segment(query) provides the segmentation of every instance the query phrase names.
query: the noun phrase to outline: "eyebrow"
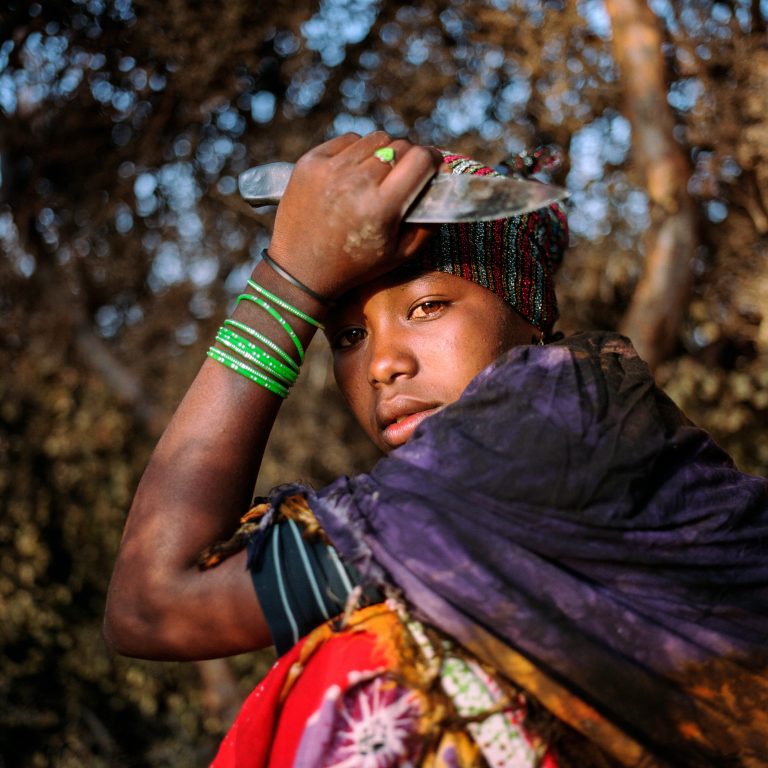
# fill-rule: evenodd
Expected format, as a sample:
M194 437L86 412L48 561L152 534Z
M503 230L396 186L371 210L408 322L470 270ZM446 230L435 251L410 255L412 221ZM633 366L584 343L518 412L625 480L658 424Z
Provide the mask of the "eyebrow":
M424 280L428 282L433 282L440 279L445 273L434 270L426 270L419 268L412 268L407 265L403 267L399 267L391 273L393 278L388 284L391 287L396 287L405 286L418 280Z
M435 270L426 270L406 264L398 267L385 275L378 290L386 290L397 289L406 290L409 285L417 281L424 281L428 284L440 280L442 276L446 274ZM343 298L337 302L336 308L330 312L325 322L326 328L326 336L331 337L335 331L334 326L344 324L339 320L348 310L349 302L345 302ZM353 296L359 296L359 287L351 292Z

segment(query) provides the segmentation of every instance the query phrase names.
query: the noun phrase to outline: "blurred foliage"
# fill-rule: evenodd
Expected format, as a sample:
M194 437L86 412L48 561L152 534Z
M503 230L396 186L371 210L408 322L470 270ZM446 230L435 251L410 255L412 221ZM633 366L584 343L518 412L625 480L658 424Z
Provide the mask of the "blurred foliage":
M109 657L99 636L105 589L128 504L154 442L202 359L216 328L269 236L272 213L251 211L237 196L237 175L251 165L275 159L294 160L305 150L335 133L379 129L474 154L492 164L542 142L562 146L566 163L551 179L571 189L573 246L560 277L563 331L618 325L643 266L642 234L648 225L647 197L632 165L632 134L611 49L610 23L600 0L436 0L405 5L367 0L275 3L125 0L6 0L0 14L0 511L0 766L196 765L208 760L227 724L211 706L194 665L150 664ZM667 101L675 119L675 137L691 161L690 190L700 213L700 245L690 260L697 282L676 357L659 368L658 379L693 418L711 431L746 470L765 474L768 467L768 317L764 309L768 286L768 64L766 0L649 0L666 39L663 54L669 76ZM327 350L319 342L280 418L265 461L261 487L296 477L321 485L341 473L363 470L376 457L342 407L329 376ZM266 652L231 659L242 696L264 672L273 657Z

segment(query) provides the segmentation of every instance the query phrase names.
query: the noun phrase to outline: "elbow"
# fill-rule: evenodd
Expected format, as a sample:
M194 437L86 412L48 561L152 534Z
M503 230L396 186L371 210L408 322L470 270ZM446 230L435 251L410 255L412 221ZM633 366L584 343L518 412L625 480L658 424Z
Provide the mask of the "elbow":
M106 613L102 625L102 637L109 652L115 654L125 656L134 656L135 654L131 652L132 647L130 643L126 642L127 634L122 626L112 617Z
M128 621L124 617L116 618L108 612L105 615L102 627L102 635L107 648L111 653L134 658L147 658L148 656L144 648L146 635L142 626L135 622Z
M144 606L140 607L133 601L127 599L123 596L118 597L111 592L108 594L101 634L109 651L119 655L137 658L152 658L154 654L150 653L151 640L156 634L153 620Z
M145 582L142 589L120 583L119 581L110 585L107 596L102 629L102 634L107 647L113 653L124 656L145 659L162 660L174 657L173 648L170 647L169 628L174 623L169 620L170 607L167 600L153 597L156 593Z
M181 618L178 608L182 601L178 600L180 577L176 571L159 565L143 556L142 550L134 541L123 542L108 586L102 628L102 636L109 651L119 655L135 658L154 660L163 660L176 658L179 649L173 646L178 643L178 626Z
M115 654L135 658L158 661L185 661L225 654L211 652L205 644L201 644L201 637L208 639L210 635L210 622L202 621L198 612L190 608L190 602L194 603L189 590L180 585L178 579L168 578L167 574L155 574L151 577L139 580L115 578L108 591L102 628L102 634L107 648Z

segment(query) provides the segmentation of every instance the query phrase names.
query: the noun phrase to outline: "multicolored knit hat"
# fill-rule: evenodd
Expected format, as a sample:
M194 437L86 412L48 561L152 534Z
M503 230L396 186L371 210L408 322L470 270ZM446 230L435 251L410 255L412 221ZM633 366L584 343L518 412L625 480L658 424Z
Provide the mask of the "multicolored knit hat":
M419 268L453 274L481 285L497 294L535 327L548 334L559 315L554 288L554 275L561 262L568 243L567 217L563 209L556 203L530 213L492 221L440 225L439 230L417 258ZM453 173L501 176L495 170L465 156L443 151L443 159Z

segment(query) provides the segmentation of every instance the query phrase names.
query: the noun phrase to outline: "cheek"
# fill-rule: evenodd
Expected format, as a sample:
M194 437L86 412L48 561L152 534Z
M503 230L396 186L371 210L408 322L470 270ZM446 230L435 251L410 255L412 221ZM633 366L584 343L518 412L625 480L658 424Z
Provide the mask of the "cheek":
M453 381L453 393L457 396L461 394L472 379L502 354L509 347L499 328L489 328L468 333L464 332L451 343L450 353L446 352L446 359L452 359L452 370L449 375Z
M512 322L505 322L506 314L495 318L495 322L482 326L482 331L477 334L473 344L478 359L484 367L497 358L508 349L521 342Z
M457 328L455 333L443 334L429 345L422 348L420 372L428 380L439 399L445 402L452 402L460 396L468 384L495 356L486 355L483 344L478 345L479 339L473 334L468 335Z
M367 424L370 420L370 387L367 381L367 376L358 362L350 358L344 358L341 363L334 362L334 376L338 387L348 407L355 418L364 430L368 431Z

